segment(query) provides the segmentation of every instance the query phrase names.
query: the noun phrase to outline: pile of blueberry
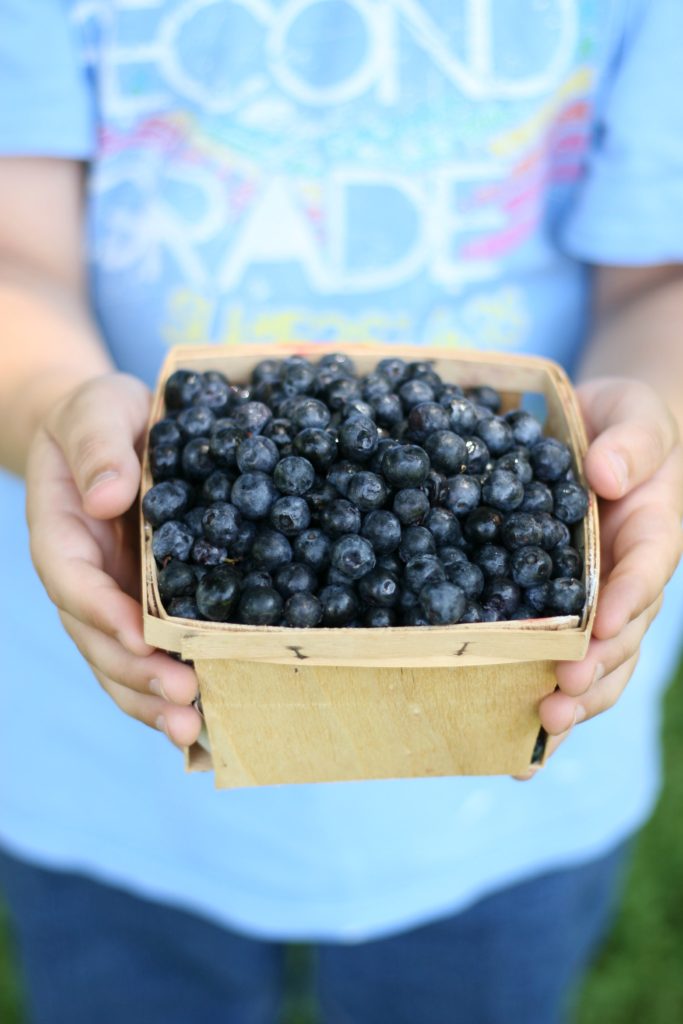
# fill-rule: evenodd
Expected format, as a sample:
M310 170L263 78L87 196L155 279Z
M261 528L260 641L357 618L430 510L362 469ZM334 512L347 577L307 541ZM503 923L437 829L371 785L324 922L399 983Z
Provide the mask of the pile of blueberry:
M587 492L574 478L570 449L561 441L544 436L540 422L523 409L500 414L501 397L492 387L463 388L443 381L430 364L385 357L369 375L360 377L347 354L326 354L316 365L301 356L260 361L248 386L231 384L221 372L175 371L165 386L166 415L149 432L149 462L154 484L142 499L143 516L152 527L160 597L169 615L191 619L296 627L416 626L485 622L581 613L585 601L581 556L571 542L570 527L582 521L588 506Z

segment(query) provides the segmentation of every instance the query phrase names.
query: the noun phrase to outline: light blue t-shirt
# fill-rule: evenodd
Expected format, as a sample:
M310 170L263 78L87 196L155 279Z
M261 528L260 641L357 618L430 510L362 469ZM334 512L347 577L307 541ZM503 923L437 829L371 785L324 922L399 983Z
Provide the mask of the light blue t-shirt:
M379 341L543 353L574 366L587 329L588 263L647 264L683 260L683 4L678 0L275 0L4 0L0 14L0 152L62 156L91 161L88 221L93 306L117 364L153 383L167 345L190 342ZM210 775L184 775L179 754L160 736L124 716L100 689L64 632L30 565L19 481L0 477L0 522L5 580L0 588L3 672L0 690L0 836L9 849L39 863L73 869L262 936L356 940L426 921L537 872L579 862L604 851L647 819L658 792L658 700L675 664L683 594L680 573L645 642L639 667L617 707L578 728L534 781L523 786L507 778L455 778L215 791Z

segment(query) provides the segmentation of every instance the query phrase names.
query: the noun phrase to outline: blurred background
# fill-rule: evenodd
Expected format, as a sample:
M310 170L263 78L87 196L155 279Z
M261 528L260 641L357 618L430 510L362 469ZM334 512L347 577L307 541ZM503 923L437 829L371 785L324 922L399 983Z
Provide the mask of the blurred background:
M610 939L591 972L580 995L575 1024L677 1024L683 1017L683 814L683 664L666 697L664 711L664 760L665 784L656 812L638 838L623 904ZM6 916L0 904L0 1024L24 1024L21 987ZM288 996L282 1024L318 1024L315 1012L306 991L311 962L306 947L291 947L288 960Z

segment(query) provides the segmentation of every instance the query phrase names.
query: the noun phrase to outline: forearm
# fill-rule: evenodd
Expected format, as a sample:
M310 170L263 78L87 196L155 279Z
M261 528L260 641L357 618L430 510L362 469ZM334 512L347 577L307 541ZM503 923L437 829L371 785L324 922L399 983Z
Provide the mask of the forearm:
M44 415L60 399L86 380L111 371L113 365L78 291L61 282L53 280L42 270L20 265L19 261L7 260L0 264L0 323L2 327L2 344L0 348L0 464L19 474L23 473L31 440Z
M607 271L607 274L623 275L622 280L628 284L630 278L633 284L627 292L622 288L612 289L610 279L599 273L596 290L596 330L586 349L578 375L580 380L603 376L621 376L634 378L650 384L667 404L678 424L679 432L683 438L683 267L674 273L671 268L662 268L658 276L653 268L650 280L636 271Z

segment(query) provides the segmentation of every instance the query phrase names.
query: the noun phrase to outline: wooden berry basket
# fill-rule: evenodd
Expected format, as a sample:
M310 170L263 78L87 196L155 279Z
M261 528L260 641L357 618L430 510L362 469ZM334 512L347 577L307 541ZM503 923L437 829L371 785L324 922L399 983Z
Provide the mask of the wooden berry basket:
M574 540L584 555L587 598L584 614L524 621L431 627L300 629L203 622L168 617L160 602L149 526L142 522L144 636L150 644L195 662L208 740L185 751L188 771L214 770L217 788L362 779L520 773L528 769L539 734L538 703L555 688L554 661L582 659L586 652L594 616L599 576L598 518L595 496L591 493L588 513ZM245 382L258 360L298 353L316 359L330 351L347 351L363 374L388 355L431 360L443 379L466 387L487 384L501 390L506 408L515 407L524 393L543 394L547 411L545 430L571 445L577 477L585 484L582 467L587 440L574 392L563 370L551 361L536 357L406 347L323 345L177 347L171 350L162 368L151 412L150 425L162 417L164 381L178 368L221 369L234 382ZM143 466L142 494L152 485L146 451Z

